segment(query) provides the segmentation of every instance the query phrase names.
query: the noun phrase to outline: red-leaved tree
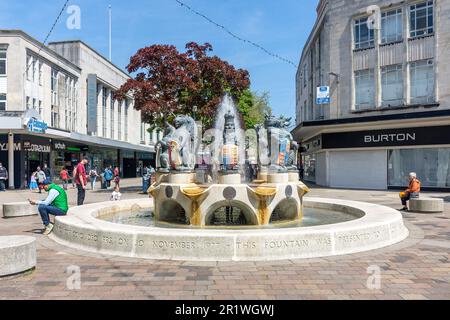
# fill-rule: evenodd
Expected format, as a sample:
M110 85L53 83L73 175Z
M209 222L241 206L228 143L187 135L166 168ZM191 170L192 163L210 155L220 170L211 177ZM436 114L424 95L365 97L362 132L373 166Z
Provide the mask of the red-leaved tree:
M250 85L249 74L246 70L238 69L216 56L208 56L208 52L212 51L212 46L206 42L203 46L193 42L186 44L186 52L180 53L173 45L155 45L140 49L130 60L127 70L135 75L134 79L129 79L114 96L119 100L124 99L126 95L131 95L135 102L134 107L142 113L143 120L155 126L162 127L165 120L172 120L177 114L185 114L190 115L203 122L206 128L212 124L216 110L225 92L229 92L237 101L242 94Z

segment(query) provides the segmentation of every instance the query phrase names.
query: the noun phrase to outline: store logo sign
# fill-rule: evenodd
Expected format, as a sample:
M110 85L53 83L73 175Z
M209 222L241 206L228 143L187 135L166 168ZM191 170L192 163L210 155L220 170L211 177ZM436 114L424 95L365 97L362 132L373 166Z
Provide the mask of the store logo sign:
M66 150L66 146L65 143L59 142L55 142L54 145L54 149L57 150Z
M33 152L50 153L51 151L51 147L48 145L43 145L33 144L27 141L25 142L24 143L24 150Z
M27 123L27 127L30 132L39 133L45 133L48 128L48 126L45 122L37 120L36 118L30 118Z
M396 134L386 134L372 135L368 135L364 136L364 142L366 143L370 143L391 142L399 142L412 141L416 141L416 134L414 133L400 133Z
M0 143L0 151L8 151L8 143ZM14 151L21 151L21 144L19 143L14 143Z

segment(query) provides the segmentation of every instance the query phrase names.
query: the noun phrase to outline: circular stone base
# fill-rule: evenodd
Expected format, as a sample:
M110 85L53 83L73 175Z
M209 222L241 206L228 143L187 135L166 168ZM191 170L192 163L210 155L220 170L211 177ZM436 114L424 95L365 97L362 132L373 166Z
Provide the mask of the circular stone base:
M289 178L289 182L299 182L300 178L299 177L299 172L297 171L290 171L289 173L288 171Z
M238 173L225 174L227 173L223 174L219 174L219 184L241 184L241 175Z
M24 236L0 236L0 276L12 275L26 271L35 267L36 263L36 240L34 237Z
M444 203L443 199L425 198L420 198L418 199L410 199L409 203L410 211L416 212L431 213L439 213L444 211Z
M270 183L288 183L289 181L289 174L287 173L269 173L267 177L267 182ZM298 180L297 181L298 183Z
M405 239L409 233L403 223L402 215L396 210L378 205L360 202L318 198L304 198L305 206L321 209L341 211L361 217L354 220L335 224L308 227L235 230L223 229L177 229L124 225L103 221L96 218L101 215L114 213L123 210L130 210L134 207L151 208L152 202L148 199L129 200L92 204L71 208L67 216L56 217L56 224L50 238L61 244L78 249L104 254L152 259L195 260L208 261L247 261L307 258L348 254L375 249L391 245Z
M171 173L168 178L168 182L171 184L188 184L193 182L194 178L194 174L190 172L181 172L177 173Z
M13 203L4 203L3 206L3 217L6 218L19 217L37 215L38 213L38 207L32 205L28 202L15 202Z

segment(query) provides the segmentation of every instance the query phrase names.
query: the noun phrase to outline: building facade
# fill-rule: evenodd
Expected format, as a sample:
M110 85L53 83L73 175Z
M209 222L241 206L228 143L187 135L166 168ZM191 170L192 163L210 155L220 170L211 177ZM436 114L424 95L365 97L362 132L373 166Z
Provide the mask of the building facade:
M83 156L88 156L91 160L90 166L100 170L110 165L119 167L123 177L136 177L141 166L145 164L154 164L155 155L154 146L158 138L156 133L148 134L148 125L142 123L140 111L134 110L132 97L120 102L113 99L114 92L129 78L127 74L81 41L59 42L45 46L22 31L16 30L0 30L0 160L10 171L9 187L22 188L27 186L31 175L37 167L47 163L52 172L53 178L57 180L61 169L65 166L70 172Z
M450 189L450 82L448 78L450 71L450 2L443 0L416 1L348 0L343 1L321 0L317 9L317 20L302 53L300 64L296 76L296 127L292 133L302 146L302 164L304 171L304 180L324 186L350 188L381 189L404 187L409 172L416 171L425 189ZM323 104L317 104L318 87L328 87L330 102Z

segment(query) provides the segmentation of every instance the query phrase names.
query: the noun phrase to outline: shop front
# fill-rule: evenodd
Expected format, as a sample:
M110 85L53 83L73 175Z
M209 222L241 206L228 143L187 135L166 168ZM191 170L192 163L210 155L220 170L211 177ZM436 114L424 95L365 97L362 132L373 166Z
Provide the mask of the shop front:
M421 181L424 190L450 190L450 126L435 126L430 127L396 128L391 129L327 133L323 133L303 143L306 152L301 153L305 170L304 179L322 186L349 188L374 189L393 189L404 188L408 183L407 179L409 172L416 172Z
M53 177L55 181L61 182L59 174L64 167L68 172L71 177L73 172L73 171L76 166L81 160L83 156L88 150L88 146L72 142L59 140L53 140L51 158L51 168L53 173Z

